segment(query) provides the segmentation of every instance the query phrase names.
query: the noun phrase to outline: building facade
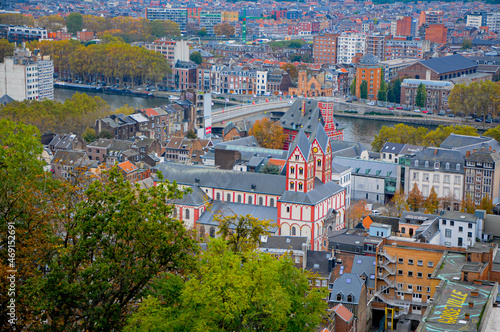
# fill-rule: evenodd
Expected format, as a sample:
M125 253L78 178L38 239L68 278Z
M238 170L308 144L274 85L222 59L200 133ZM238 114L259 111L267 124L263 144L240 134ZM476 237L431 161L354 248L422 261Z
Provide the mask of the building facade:
M406 105L410 108L416 107L416 99L418 87L421 83L425 86L427 95L424 108L432 113L437 114L440 112L449 110L448 99L450 93L454 86L453 82L443 81L422 80L414 79L404 79L401 85L401 103Z
M500 154L489 150L481 150L466 154L465 161L465 193L466 197L473 199L475 204L479 205L482 199L486 197L492 200L492 204L498 204L500 200Z
M367 99L376 100L378 92L380 88L381 80L381 67L379 61L377 57L371 54L367 54L360 59L360 60L356 70L356 96L361 99L361 85L363 81L367 82Z
M366 35L362 34L353 33L351 34L343 34L338 37L338 41L337 62L343 64L348 64L352 63L352 59L359 53L365 54L366 44Z
M314 36L313 47L313 55L314 63L322 63L337 64L337 45L339 34L325 34L323 35L318 35Z

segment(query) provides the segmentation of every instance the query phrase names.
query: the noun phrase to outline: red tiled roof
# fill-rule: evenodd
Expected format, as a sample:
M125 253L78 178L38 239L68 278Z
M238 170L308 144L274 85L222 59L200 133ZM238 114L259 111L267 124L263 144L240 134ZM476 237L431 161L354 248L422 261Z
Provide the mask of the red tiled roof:
M136 166L129 161L126 161L119 164L118 163L118 167L125 171L127 173L133 172L134 171L138 169Z
M341 304L339 304L333 308L333 311L341 318L346 322L349 323L352 319L354 316L352 312L344 306Z
M285 160L270 158L268 161L270 164L278 166L280 169L281 170L282 170L286 163L286 160Z
M147 117L155 116L159 115L155 110L151 108L149 108L141 110Z

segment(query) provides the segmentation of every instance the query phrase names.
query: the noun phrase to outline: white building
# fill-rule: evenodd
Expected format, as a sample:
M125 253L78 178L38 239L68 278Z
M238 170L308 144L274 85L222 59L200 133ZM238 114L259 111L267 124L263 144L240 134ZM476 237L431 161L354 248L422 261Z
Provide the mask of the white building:
M428 197L433 187L439 198L448 198L452 199L452 203L451 209L458 210L464 194L464 159L459 151L431 147L416 153L415 157L412 158L410 166L409 183L409 190L411 190L416 183L424 197Z
M341 186L345 188L346 192L345 205L347 209L350 206L351 196L351 176L352 168L350 167L343 166L332 161L332 173L331 180L335 182Z
M482 25L483 27L483 15L481 14L468 14L466 18L466 26L474 27L479 29Z
M348 64L352 63L352 58L358 53L364 53L366 48L366 35L362 34L342 34L338 39L338 45L337 62L343 64Z
M476 241L476 238L482 239L483 225L483 220L472 214L457 212L446 211L440 216L439 225L440 235L441 237L440 244L455 247L462 247L467 248L475 245Z
M199 23L200 28L204 28L207 30L207 34L210 35L214 35L214 26L215 26L222 23L222 14L220 11L218 12L202 11L200 14L200 25Z
M500 31L500 12L493 12L487 14L487 25L491 31L498 32Z
M264 95L267 91L267 71L261 71L257 70L257 87L256 91L258 95Z
M41 58L32 56L30 51L26 50L15 50L14 56L5 58L3 63L0 64L0 96L7 95L14 99L19 101L26 100L38 100L45 99L54 100L53 72L54 73L53 61L48 57Z

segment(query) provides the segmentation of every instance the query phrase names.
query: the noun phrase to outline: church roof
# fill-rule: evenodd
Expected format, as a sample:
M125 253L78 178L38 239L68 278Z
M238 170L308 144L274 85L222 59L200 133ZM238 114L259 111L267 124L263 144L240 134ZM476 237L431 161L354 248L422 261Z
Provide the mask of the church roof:
M298 130L301 128L307 133L314 134L317 127L317 123L320 122L324 126L324 120L318 107L318 101L310 99L297 99L283 116L280 121L281 125L284 129Z
M310 157L309 156L311 146L309 140L305 134L303 129L300 129L300 130L296 136L290 148L289 147L288 158L292 154L297 146L306 160Z
M286 191L280 199L281 202L294 203L309 205L315 205L321 202L327 198L332 196L344 190L344 188L332 181L325 183L315 177L315 189L310 191L306 193L304 192Z
M317 140L324 154L325 152L326 154L326 150L329 140L329 138L325 130L323 125L319 122L318 121L317 127L315 132L315 136L311 135L311 142L314 142L315 138Z

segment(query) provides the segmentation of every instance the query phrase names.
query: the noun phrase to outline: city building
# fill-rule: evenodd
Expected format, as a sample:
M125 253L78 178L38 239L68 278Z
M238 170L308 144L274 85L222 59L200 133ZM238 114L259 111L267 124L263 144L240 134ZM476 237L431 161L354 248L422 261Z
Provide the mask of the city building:
M410 17L403 17L402 19L398 20L397 19L396 27L396 31L395 35L398 36L411 36L415 37L417 36L418 26L418 21L417 19L413 19Z
M389 36L381 35L367 35L366 40L366 48L365 53L367 54L371 54L375 56L380 59L384 59L385 57L385 43Z
M16 49L12 57L6 57L0 65L0 96L8 95L11 98L18 101L29 100L41 100L45 99L54 100L54 87L53 80L54 68L53 61L47 56L42 57L33 55L29 50L23 49Z
M465 248L474 247L476 243L476 239L483 241L483 224L484 220L473 214L466 213L455 211L445 211L439 215L440 244L442 245L456 247L461 247Z
M366 35L362 34L354 33L346 33L338 37L337 62L343 64L348 64L352 63L353 58L356 54L360 53L364 54L366 47Z
M426 27L425 32L425 40L429 40L431 42L441 44L446 44L447 40L447 29L444 24L430 24Z
M322 63L337 64L337 43L339 35L337 34L324 34L322 35L315 35L313 41L313 55L314 63Z
M422 59L425 52L430 51L430 41L426 40L415 40L411 38L403 38L393 37L395 38L386 41L385 55L385 59L387 60L403 58L411 58Z
M160 39L161 40L156 40L152 43L146 43L141 46L151 51L159 52L164 55L168 62L172 68L178 60L183 61L189 61L189 46L187 42L183 40L179 41Z
M197 75L197 66L195 62L189 61L180 61L180 60L175 63L173 70L174 84L175 89L185 90L190 89L196 89Z
M396 59L380 61L380 65L381 65L384 71L384 80L387 82L391 81L397 78L399 70L407 67L419 61L418 59L410 58L400 58Z
M466 26L471 27L479 28L487 25L487 16L486 12L479 13L475 12L477 13L473 13L467 14L466 19Z
M414 145L397 143L386 142L382 148L380 152L380 159L383 161L392 163L399 164L401 160L401 158L406 157L410 155L414 155L417 152L423 150L423 147Z
M458 54L436 58L433 58L428 60L420 61L399 71L399 77L401 78L405 77L410 78L430 80L439 80L441 81L476 73L478 65L465 57Z
M417 152L411 160L409 175L409 190L411 190L416 183L418 188L424 197L428 197L433 187L439 199L448 199L451 209L457 211L459 208L463 199L464 169L464 159L459 151L433 147L429 147L421 151Z
M200 18L199 23L200 29L204 27L207 31L207 35L211 36L215 35L214 30L214 26L215 26L222 23L222 15L220 11L202 11L200 14Z
M46 29L41 28L37 28L22 26L8 26L8 41L12 43L17 42L15 43L29 42L35 40L43 40L48 38L48 34Z
M443 11L437 10L424 10L426 11L421 11L419 19L419 24L420 26L424 24L442 24L443 22Z
M500 202L500 154L497 152L493 152L490 146L490 150L487 149L475 150L471 153L467 153L465 160L465 193L466 197L473 199L475 204L479 205L482 199L486 197L492 200L492 203L496 205Z
M367 99L375 100L379 97L377 97L381 82L381 67L379 62L379 58L371 54L366 53L359 61L356 71L356 96L361 99L361 85L363 81L367 82Z
M156 20L169 20L174 22L178 24L181 31L186 31L186 26L188 22L188 8L159 8L153 7L155 8L146 8L146 18L151 21Z
M416 104L417 91L420 84L424 85L426 89L426 96L424 109L436 114L440 112L449 110L448 99L450 93L454 86L453 82L445 81L439 81L416 79L404 79L401 85L401 103L406 105L412 109L418 106Z
M298 81L297 88L290 87L288 90L289 94L295 96L313 97L322 96L333 96L333 89L332 84L328 84L328 82L320 83L316 77L308 76L306 71L300 70L298 76Z

